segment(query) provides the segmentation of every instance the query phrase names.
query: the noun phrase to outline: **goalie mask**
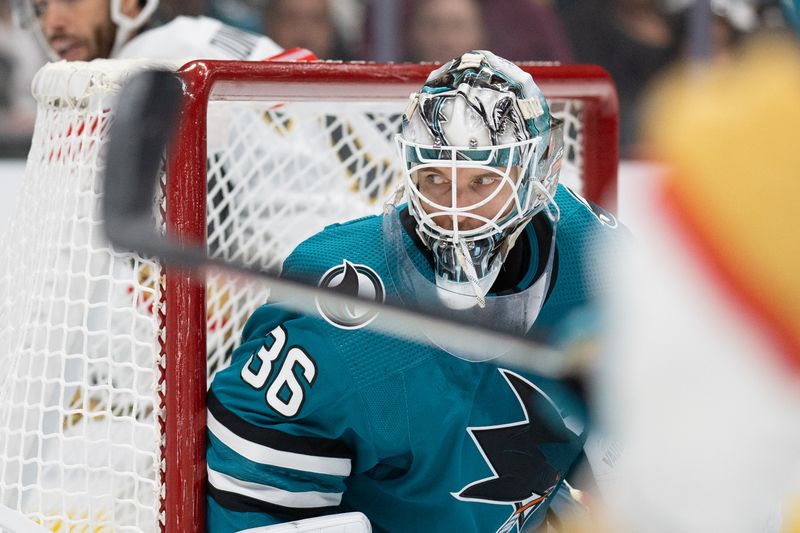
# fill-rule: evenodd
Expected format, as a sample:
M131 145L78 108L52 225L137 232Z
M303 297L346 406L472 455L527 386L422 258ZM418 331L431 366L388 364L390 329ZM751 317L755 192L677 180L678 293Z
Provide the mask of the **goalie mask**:
M125 44L147 23L155 12L159 4L159 0L138 0L139 13L132 17L125 14L122 8L122 0L108 0L110 5L110 17L116 28L114 39L110 52L110 57L114 58L121 48ZM46 52L50 60L56 61L60 59L58 53L52 49L41 28L40 19L52 3L70 3L70 0L12 0L12 13L15 25L23 29L32 31Z
M530 75L511 63L487 51L476 51L463 55L431 73L420 92L411 96L397 141L404 167L409 209L417 224L417 232L434 257L436 284L440 290L440 298L453 308L477 305L484 308L487 294L497 277L504 260L528 222L544 209L553 223L554 235L559 212L553 200L563 148L561 123L551 117L548 104Z

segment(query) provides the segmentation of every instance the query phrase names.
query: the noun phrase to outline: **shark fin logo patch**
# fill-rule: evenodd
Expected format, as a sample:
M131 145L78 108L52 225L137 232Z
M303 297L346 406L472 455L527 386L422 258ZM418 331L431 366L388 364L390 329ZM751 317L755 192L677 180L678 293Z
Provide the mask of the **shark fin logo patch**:
M499 526L497 532L522 531L524 524L557 488L562 477L561 470L568 466L552 454L554 448L565 448L580 447L575 434L566 427L557 407L541 389L516 373L505 369L498 369L518 400L524 416L523 420L506 424L482 427L469 427L467 431L494 475L470 483L453 496L460 500L512 506L512 511L507 520Z

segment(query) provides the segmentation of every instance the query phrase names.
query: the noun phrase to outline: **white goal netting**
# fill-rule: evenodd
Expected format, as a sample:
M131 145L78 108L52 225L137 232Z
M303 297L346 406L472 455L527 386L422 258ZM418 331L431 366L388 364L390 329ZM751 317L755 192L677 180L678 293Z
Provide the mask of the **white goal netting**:
M156 531L164 527L166 513L184 511L165 508L164 495L175 488L164 484L164 429L171 414L165 406L165 367L171 360L165 348L165 317L174 312L164 299L165 276L157 262L127 252L114 250L104 238L100 205L106 137L121 83L132 73L148 66L141 62L96 61L91 63L57 63L46 66L33 81L38 110L35 134L10 232L1 238L0 273L0 516L4 506L53 531ZM379 212L384 199L394 190L398 174L393 141L405 103L403 98L375 101L328 98L322 89L318 100L211 101L208 108L206 176L167 176L165 180L206 179L206 235L211 254L264 266L277 266L297 243L331 223ZM206 332L208 376L225 366L248 315L268 297L266 285L256 280L235 280L213 272L206 277ZM553 100L554 113L565 120L566 152L563 180L581 191L584 124L580 99ZM154 199L154 224L164 226L164 216L178 199Z

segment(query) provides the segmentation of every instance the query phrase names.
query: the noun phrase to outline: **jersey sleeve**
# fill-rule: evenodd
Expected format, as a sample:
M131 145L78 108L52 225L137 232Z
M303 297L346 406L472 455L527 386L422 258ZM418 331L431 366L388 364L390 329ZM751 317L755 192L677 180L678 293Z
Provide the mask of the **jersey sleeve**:
M207 457L208 479L208 528L212 531L231 531L339 512L346 481L352 470L357 456L367 458L365 437L369 430L359 395L332 344L319 334L315 319L286 312L268 304L256 311L246 325L242 345L233 353L231 365L215 377L207 397L208 437Z

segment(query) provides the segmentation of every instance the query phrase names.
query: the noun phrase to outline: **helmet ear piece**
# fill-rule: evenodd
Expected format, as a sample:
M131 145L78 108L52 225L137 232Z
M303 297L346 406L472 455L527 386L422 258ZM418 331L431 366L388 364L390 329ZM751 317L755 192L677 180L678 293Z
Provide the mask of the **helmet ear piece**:
M148 22L155 12L159 4L159 0L139 0L137 3L139 7L139 12L134 16L130 16L124 13L122 7L121 0L110 0L111 4L110 9L112 21L117 25L117 29L115 38L110 55L113 57L118 53L122 46L128 42L135 32Z
M159 0L139 0L137 3L139 11L136 15L132 16L125 14L122 8L122 0L110 0L110 7L111 19L120 29L130 31L135 30L143 26L152 17L159 5Z

